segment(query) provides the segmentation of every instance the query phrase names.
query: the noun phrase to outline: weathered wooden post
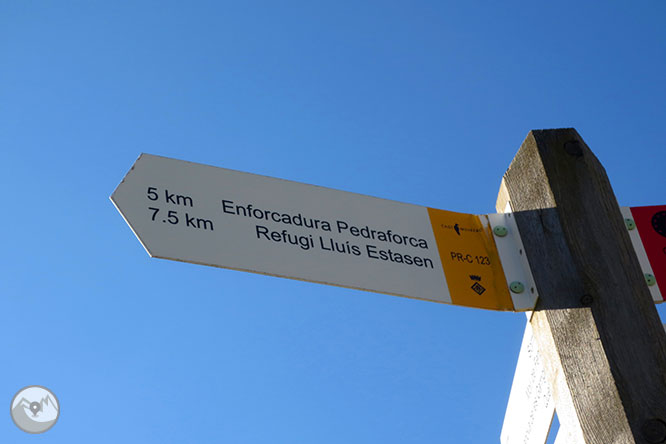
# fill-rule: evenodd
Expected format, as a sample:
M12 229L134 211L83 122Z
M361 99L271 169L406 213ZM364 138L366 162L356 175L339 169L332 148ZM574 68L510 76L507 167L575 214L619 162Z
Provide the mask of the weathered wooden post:
M497 211L513 211L538 290L539 300L530 321L552 388L560 423L572 442L592 444L631 443L660 443L666 441L666 337L629 239L616 199L603 167L574 129L530 131L504 176L497 203Z

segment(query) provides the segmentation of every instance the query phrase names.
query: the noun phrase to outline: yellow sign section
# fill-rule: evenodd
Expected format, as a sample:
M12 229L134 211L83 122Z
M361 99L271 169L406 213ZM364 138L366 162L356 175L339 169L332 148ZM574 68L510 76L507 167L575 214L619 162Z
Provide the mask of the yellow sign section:
M491 229L487 217L428 208L429 215L451 298L452 304L478 308L497 310L514 310L513 305Z

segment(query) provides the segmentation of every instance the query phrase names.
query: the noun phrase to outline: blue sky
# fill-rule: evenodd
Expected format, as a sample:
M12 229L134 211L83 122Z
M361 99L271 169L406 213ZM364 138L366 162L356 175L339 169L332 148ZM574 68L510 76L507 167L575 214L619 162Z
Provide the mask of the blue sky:
M0 257L0 343L5 363L0 371L0 402L7 402L23 386L37 384L51 388L61 400L61 421L45 435L31 436L15 428L8 414L0 416L0 438L3 442L192 443L368 443L497 442L525 322L525 315L469 309L149 258L108 198L141 151L459 212L492 213L501 177L530 128L575 127L604 164L621 206L666 204L663 125L666 120L666 4L662 2L346 2L0 1L0 117L3 253Z

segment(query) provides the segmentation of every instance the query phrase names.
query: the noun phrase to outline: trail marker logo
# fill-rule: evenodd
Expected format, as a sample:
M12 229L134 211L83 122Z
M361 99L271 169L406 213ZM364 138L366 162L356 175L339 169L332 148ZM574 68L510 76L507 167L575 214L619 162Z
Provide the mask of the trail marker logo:
M18 428L28 433L36 434L45 432L55 425L59 417L59 404L55 395L47 388L40 386L28 386L18 391L12 400L10 411L12 419Z
M480 283L481 279L481 277L476 275L469 275L470 279L474 281L474 283L471 287L472 290L475 291L478 295L482 295L486 290Z
M463 232L478 233L482 232L482 229L478 228L473 228L463 227L458 223L454 223L456 224L441 224L441 228L447 229L454 230L458 236L460 236L462 231Z

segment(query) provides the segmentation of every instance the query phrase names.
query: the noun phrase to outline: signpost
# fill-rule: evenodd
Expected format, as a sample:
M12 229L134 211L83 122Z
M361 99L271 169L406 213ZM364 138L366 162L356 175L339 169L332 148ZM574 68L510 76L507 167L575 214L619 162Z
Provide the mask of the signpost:
M110 198L151 256L193 263L247 271L457 305L489 309L519 311L534 310L529 319L533 340L526 337L514 384L518 391L508 401L519 413L507 412L502 444L540 442L555 404L562 429L557 443L663 443L666 439L666 338L653 303L664 301L659 285L666 289L666 207L619 208L602 166L574 129L531 131L504 176L497 204L498 215L467 215L145 154L140 157Z
M530 322L554 398L561 427L571 436L581 437L588 444L627 443L661 443L666 437L666 338L643 272L633 249L626 225L603 167L574 129L530 131L504 176L496 207L500 212L509 206L513 212L539 293L539 298Z

